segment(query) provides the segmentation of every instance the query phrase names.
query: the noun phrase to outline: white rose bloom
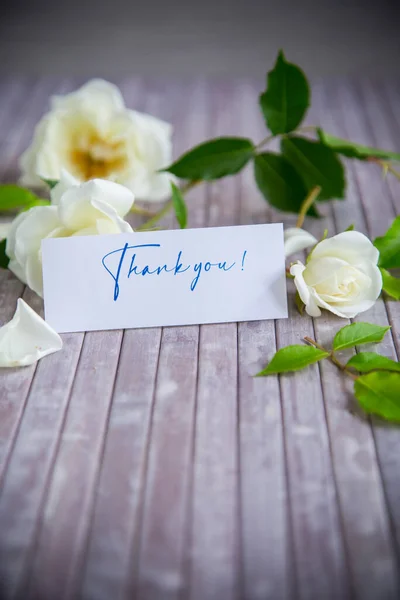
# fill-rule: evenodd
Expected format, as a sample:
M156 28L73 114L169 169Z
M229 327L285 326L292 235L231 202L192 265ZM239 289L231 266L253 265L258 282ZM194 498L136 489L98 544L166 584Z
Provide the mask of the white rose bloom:
M16 217L12 224L7 238L6 253L10 259L8 267L13 273L39 295L43 296L41 245L41 241L45 238L132 232L132 227L122 218L129 212L134 200L132 192L124 186L108 181L97 179L67 188L63 178L58 185L52 190L53 205L34 207Z
M300 261L290 267L290 273L295 277L294 281L299 295L305 306L307 312L310 316L317 317L321 315L321 307L343 318L351 318L373 306L382 289L382 278L378 265L379 252L365 235L355 231L348 231L321 241L312 252L305 267Z
M41 178L59 180L63 169L81 182L97 178L107 179L124 185L130 189L138 200L160 201L170 196L171 174L156 172L172 163L172 146L171 142L172 128L169 124L149 115L126 109L120 90L114 85L100 79L90 81L77 91L64 96L56 96L51 99L51 109L37 125L31 146L25 151L20 160L22 174L21 183L25 185L44 185Z
M306 231L300 228L296 227L292 227L284 230L284 249L286 258L311 246L316 245L318 241L313 235Z
M53 353L61 349L63 344L59 335L28 305L22 299L18 299L17 308L12 320L0 328L0 367L13 367L30 365L48 354Z

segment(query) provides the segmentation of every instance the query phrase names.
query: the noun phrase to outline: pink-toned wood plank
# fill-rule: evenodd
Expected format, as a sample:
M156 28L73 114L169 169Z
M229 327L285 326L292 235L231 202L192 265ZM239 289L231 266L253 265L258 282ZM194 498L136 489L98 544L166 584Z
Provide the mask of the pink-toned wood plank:
M108 598L112 595L145 593L150 595L174 593L171 577L176 581L182 560L179 543L180 527L175 531L160 499L178 490L171 508L176 518L175 524L181 523L185 513L185 488L188 472L174 468L167 480L162 475L171 463L169 454L165 451L164 443L178 444L176 460L186 457L180 445L189 435L185 448L190 451L190 420L194 402L190 400L191 388L195 382L192 374L197 367L196 358L192 359L189 344L185 343L197 328L172 328L163 335L151 440L149 438L161 332L160 328L151 330L125 331L125 341L122 353L105 454L104 463L87 562L84 583L84 597ZM189 90L178 87L172 90L146 87L146 110L166 119L175 121L177 126L176 141L179 150L183 152L185 143L197 142L202 121L193 122L189 105L182 111L182 99L185 91L199 115L204 114L204 88L197 86ZM144 381L139 361L136 377L132 372L131 360L124 350L129 339L129 349L137 348L135 353L142 352L146 365ZM185 361L185 378L179 381L179 392L182 403L177 402L176 392L171 387L178 376L178 364ZM127 481L113 470L117 454L130 475ZM118 504L110 504L102 492L111 486L118 491ZM127 440L121 435L121 412L127 415ZM165 414L166 409L175 420L175 434L170 428L170 421ZM105 544L104 540L112 534L114 545ZM145 496L143 486L148 474L149 479ZM128 396L127 392L134 384L133 394ZM135 443L135 454L130 448Z
M243 583L242 594L247 600L271 600L289 598L293 584L293 574L290 543L290 526L283 435L282 414L278 379L274 377L266 378L254 378L255 374L265 366L267 359L276 348L274 321L238 323L238 370L240 474L241 527ZM256 187L252 165L236 180L235 185L240 196L240 223L266 222L270 220L271 210ZM240 116L241 134L258 142L265 134L265 126L257 106L257 92L251 83L244 82L238 86L239 105L236 114Z
M138 568L137 581L130 581L130 589L136 593L138 599L157 599L178 598L185 587L185 545L187 541L187 509L192 473L193 439L198 361L199 327L176 327L163 329L156 386L155 400L143 510L143 521L139 543L137 548ZM179 125L176 137L176 149L179 154L198 143L209 129L209 118L206 111L207 87L203 84L179 88L175 118ZM188 200L191 204L196 203L196 210L190 213L191 227L204 225L205 213L205 187L195 191ZM169 224L176 228L176 219L170 218Z
M400 100L400 89L394 85L379 86L371 81L365 81L360 87L360 92L366 117L366 126L370 135L371 142L383 148L399 151L400 147L400 120L397 113ZM392 328L392 334L398 357L400 358L400 303L388 298L386 302L386 308ZM390 174L386 179L385 198L388 205L393 207L392 218L400 214L399 180ZM374 225L371 231L372 236L381 235L387 230L386 224L374 219ZM400 163L394 163L395 167L399 170Z
M200 331L197 413L195 434L193 496L190 511L190 569L189 593L191 599L216 598L234 599L237 595L240 578L239 565L240 554L238 433L237 362L237 324L222 324L201 326ZM208 191L209 212L207 226L236 225L239 220L239 191L236 180L231 178L211 184ZM235 134L239 125L236 115L239 108L239 96L234 85L220 84L213 93L209 110L212 121L212 136Z
M96 491L98 474L101 462L108 421L109 412L122 337L122 332L92 333L86 337L75 378L74 384L58 452L54 467L53 477L49 483L44 507L40 507L40 528L36 536L33 565L28 565L26 576L22 584L31 598L50 598L59 591L61 586L66 597L74 595L82 564L92 517L92 509ZM63 517L76 510L75 527L69 527L68 521ZM82 345L83 335L73 333L70 338L75 342L77 349ZM47 575L42 577L50 560L54 567ZM69 483L71 477L75 484L72 488Z
M342 102L361 104L364 109L360 115L352 113L353 119L345 121L347 136L357 135L371 145L393 148L397 139L390 137L390 131L396 132L396 124L391 120L387 122L388 117L387 104L371 85L365 84L358 90L349 85L342 93ZM393 188L391 182L382 182L380 174L375 172L373 166L355 163L354 168L355 177L359 190L363 208L367 219L367 232L372 238L383 233L394 216ZM386 426L374 420L374 432L381 471L398 553L400 548L400 520L399 501L400 495L398 477L400 469L399 453L400 445L400 433L398 428ZM385 300L386 310L382 301L378 302L366 317L373 322L392 325L392 331L387 335L383 344L379 345L379 351L396 360L396 345L399 341L398 321L395 316L399 314L398 304ZM378 124L373 124L371 112L373 106Z
M36 84L30 87L26 81L15 80L10 83L10 94L3 97L0 125L8 133L0 139L0 171L1 179L5 181L14 181L18 174L17 167L17 158L29 143L35 123L41 115L49 93L53 91L55 86L39 80ZM36 365L20 369L8 369L1 374L0 389L0 481L14 442L36 366ZM17 298L23 293L24 286L11 272L2 270L0 274L1 280L1 292L0 299L1 305L0 322L4 323L10 319L15 311Z
M321 377L318 366L314 366L293 376L281 376L280 381L282 404L292 531L292 547L294 554L295 597L306 600L313 598L350 598L351 588L348 573L340 513L337 501L337 492L325 411ZM288 282L289 319L276 321L277 347L301 343L304 336L314 336L314 325L312 319L306 315L300 316L294 305L294 290L292 282ZM318 208L325 217L321 223L307 218L304 227L320 234L325 227L333 228L332 211L330 205L323 205ZM318 118L318 111L311 109L305 123L315 123ZM285 226L295 225L296 218L284 215ZM273 212L273 220L282 220L282 215ZM266 358L270 359L273 354L271 350Z
M349 563L355 594L360 597L373 598L382 590L386 598L397 597L396 577L387 511L381 485L381 479L374 441L369 422L362 416L353 398L351 383L344 381L330 364L322 363L321 371L334 466ZM346 201L334 203L334 219L337 231L342 231L353 222L358 230L365 231L366 223L359 190L352 166L348 161L346 173L348 184ZM329 131L346 137L344 119L335 91L330 89L325 91L318 87L316 100L324 127ZM315 319L316 334L322 343L329 345L336 330L346 323L329 315L324 319ZM358 320L369 320L387 325L387 316L383 302L379 301L372 311L359 316ZM350 101L346 101L346 111L351 110ZM367 496L370 502L363 501ZM393 354L393 343L390 350Z
M103 444L108 421L109 411L118 361L122 334L119 330L111 332L93 332L85 336L61 437L54 467L41 520L41 527L33 558L33 572L24 595L25 598L49 599L69 597L77 564L81 558L82 547L89 527L92 504L92 494L101 460ZM47 423L41 411L38 428L41 422ZM34 424L30 426L31 436L36 435ZM50 409L46 405L46 413Z

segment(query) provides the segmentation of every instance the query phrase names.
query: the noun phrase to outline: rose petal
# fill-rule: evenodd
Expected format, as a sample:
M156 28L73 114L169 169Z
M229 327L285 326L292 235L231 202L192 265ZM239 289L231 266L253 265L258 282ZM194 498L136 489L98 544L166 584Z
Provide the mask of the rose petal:
M329 281L337 271L338 271L349 264L345 261L336 257L330 257L315 258L313 252L312 258L308 263L306 267L306 271L304 276L307 284L313 287L323 284L324 281Z
M79 89L69 94L62 96L52 96L51 101L51 109L74 110L88 108L93 110L93 105L97 110L118 111L122 110L126 107L119 88L113 84L102 79L92 79Z
M300 297L300 298L305 305L306 311L310 316L315 317L319 317L321 313L320 309L319 309L314 297L314 290L305 282L303 274L306 268L299 260L297 263L293 264L290 269L290 273L295 277L294 282Z
M318 241L313 235L306 231L300 228L295 227L291 228L284 229L284 244L285 256L286 258L297 252L299 252L305 249L318 243Z
M68 189L62 196L59 201L59 212L60 218L66 228L76 230L85 227L90 227L96 220L104 215L109 216L113 220L117 220L127 214L133 203L134 197L131 191L126 187L116 183L104 180L94 179L78 186Z
M6 253L11 258L15 258L23 266L28 256L40 250L41 240L47 236L52 231L60 226L57 207L53 206L44 206L42 207L34 207L18 216L13 223L6 246Z
M355 299L351 297L342 301L331 302L327 303L325 295L322 297L315 292L317 302L319 306L343 318L352 318L368 310L374 305L382 290L382 276L379 268L374 265L370 264L370 268L368 273L370 284L368 287L363 288L361 297Z
M136 166L127 173L120 181L131 188L138 200L149 201L162 201L169 197L171 192L170 182L175 180L171 174L156 172L168 165L171 161L172 153L172 128L170 124L152 116L135 111L129 111L131 122L131 134L126 137L132 153L136 156Z
M22 299L18 299L17 308L12 320L0 328L0 367L11 367L31 365L41 358L62 348L62 341L59 335L31 308L22 300Z
M344 260L348 263L357 266L365 262L377 265L379 257L379 253L370 240L362 233L355 231L347 231L322 241L317 245L312 254L313 259L329 256L330 257L336 257Z
M8 257L12 260L15 256L16 233L20 224L27 218L29 211L26 211L19 214L12 222L8 233L6 245L6 253Z
M80 181L73 176L73 175L63 168L61 172L60 178L58 183L50 192L52 204L58 205L63 194L71 187L79 185Z

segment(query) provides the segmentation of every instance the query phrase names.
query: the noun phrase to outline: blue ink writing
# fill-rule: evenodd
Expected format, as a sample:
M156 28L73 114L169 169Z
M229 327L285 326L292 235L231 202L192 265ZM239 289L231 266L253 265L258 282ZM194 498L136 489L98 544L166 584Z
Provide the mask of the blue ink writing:
M102 259L102 263L105 269L111 276L114 283L113 298L115 302L120 294L120 284L123 278L129 279L135 276L150 276L166 274L180 275L190 270L195 274L190 284L190 289L192 292L196 289L203 272L207 273L216 269L223 272L227 272L233 269L237 263L233 262L223 261L219 262L201 261L192 265L189 264L185 265L182 259L183 251L179 251L175 262L170 266L167 264L157 264L157 254L154 255L155 264L151 266L149 264L141 265L140 260L144 253L152 258L154 252L161 248L161 244L152 244L130 245L127 243L122 247L114 250L106 254ZM241 269L243 272L247 249L243 253L241 261Z

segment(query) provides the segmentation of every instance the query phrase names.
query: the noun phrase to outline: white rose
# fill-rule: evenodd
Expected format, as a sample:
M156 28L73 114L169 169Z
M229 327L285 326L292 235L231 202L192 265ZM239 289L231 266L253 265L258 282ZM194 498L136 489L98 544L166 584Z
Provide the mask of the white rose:
M59 335L28 305L22 299L18 299L17 308L12 320L0 328L0 367L13 367L30 365L46 355L53 353L61 349L63 344Z
M295 253L317 244L318 240L314 236L308 232L300 228L296 227L292 227L284 230L284 250L286 258Z
M43 296L41 246L41 241L45 238L132 232L132 227L122 218L129 212L134 200L132 192L125 187L115 183L97 179L67 188L64 177L52 191L52 205L34 207L16 217L12 224L7 238L6 253L10 259L8 267L13 273L39 295Z
M320 308L324 308L340 317L351 318L373 306L382 289L382 279L378 264L379 252L365 235L355 231L348 231L321 241L312 252L305 267L300 261L290 267L290 272L294 277L296 287L307 312L310 316L317 317L321 315Z
M171 125L151 116L127 109L119 89L114 85L103 80L96 79L90 81L80 89L70 94L51 98L51 109L37 125L31 146L25 151L20 160L22 174L21 181L24 185L43 185L41 178L59 180L63 168L80 181L85 181L95 178L108 179L124 185L130 189L138 200L159 201L170 196L170 174L156 172L172 163Z

